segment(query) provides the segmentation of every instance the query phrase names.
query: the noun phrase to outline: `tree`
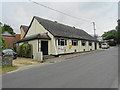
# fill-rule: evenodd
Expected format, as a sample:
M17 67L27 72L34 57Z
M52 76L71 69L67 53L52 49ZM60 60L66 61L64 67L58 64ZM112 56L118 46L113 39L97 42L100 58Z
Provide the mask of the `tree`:
M0 38L0 47L1 45L2 49L6 49L6 44L5 40L1 37Z
M117 30L111 30L107 32L103 32L105 33L101 36L104 37L104 40L108 40L112 39L117 40L117 36L118 36Z
M104 37L104 40L108 40L107 41L110 46L115 46L117 43L118 38L118 34L117 30L111 30L107 32L106 32L101 36Z
M12 27L6 24L5 23L2 27L2 33L4 33L6 31L13 35L15 35L15 33L12 28Z
M2 23L0 21L0 26L2 26Z
M0 47L2 47L2 49L6 49L6 43L1 34L2 34L6 31L13 35L15 35L14 31L13 30L9 25L5 24L3 25L0 21Z
M0 21L0 34L2 34L2 23Z

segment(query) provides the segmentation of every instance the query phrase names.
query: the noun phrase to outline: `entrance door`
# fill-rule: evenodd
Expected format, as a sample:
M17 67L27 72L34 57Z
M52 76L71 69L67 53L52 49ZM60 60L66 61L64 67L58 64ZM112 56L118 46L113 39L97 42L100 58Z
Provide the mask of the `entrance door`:
M48 41L41 41L41 50L43 53L43 55L48 55Z
M97 43L95 41L95 51L97 48Z

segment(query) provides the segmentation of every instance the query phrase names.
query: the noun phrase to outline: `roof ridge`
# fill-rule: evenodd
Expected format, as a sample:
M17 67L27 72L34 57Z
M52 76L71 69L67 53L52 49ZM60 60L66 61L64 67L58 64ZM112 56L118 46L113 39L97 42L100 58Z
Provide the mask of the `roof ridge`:
M61 23L48 19L43 18L36 16L34 16L32 20L30 25L29 25L29 29L30 27L34 19L36 19L39 23L40 24L48 31L54 36L57 37L61 36L62 37L71 38L82 39L91 40L95 40L93 36L92 36L82 29L77 28L72 26ZM27 33L28 31L29 30L28 28Z
M72 26L58 22L59 21L54 21L49 19L45 19L38 16L34 16L34 18L36 18L37 20L37 18L51 22L56 23L57 25L57 23L65 26L73 28L77 30L82 30L83 31L85 30L77 28L74 26Z

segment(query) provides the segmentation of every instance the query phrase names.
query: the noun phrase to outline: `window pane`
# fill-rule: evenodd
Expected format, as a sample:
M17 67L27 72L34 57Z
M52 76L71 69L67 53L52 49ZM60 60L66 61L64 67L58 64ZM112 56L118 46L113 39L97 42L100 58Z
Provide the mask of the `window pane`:
M58 45L60 45L60 39L58 39Z
M72 40L72 44L73 46L77 46L78 45L78 41L76 40Z
M61 46L64 46L65 42L64 44L64 41L61 41Z
M67 40L65 40L65 45L67 45Z
M89 46L92 46L92 42L89 42Z
M82 46L85 46L86 44L86 42L84 41L82 41Z

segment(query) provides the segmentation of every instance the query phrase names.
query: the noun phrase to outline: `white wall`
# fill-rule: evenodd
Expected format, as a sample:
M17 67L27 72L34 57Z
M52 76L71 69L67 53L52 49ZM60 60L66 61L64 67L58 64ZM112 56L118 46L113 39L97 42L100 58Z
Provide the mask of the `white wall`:
M39 23L36 19L34 19L32 24L31 27L30 27L28 32L25 37L33 35L40 33L42 34L43 33L48 33L48 34L51 39L52 40L47 40L48 42L48 53L49 55L53 54L51 55L55 55L59 54L60 51L59 48L63 48L64 53L70 53L75 52L76 49L76 52L80 52L84 51L85 48L85 51L90 51L90 49L95 50L95 46L93 41L92 44L92 46L89 46L89 42L87 41L86 40L86 45L84 46L82 46L81 42L82 44L81 40L78 40L78 45L76 46L72 46L72 48L69 48L69 45L72 45L71 39L67 39L67 45L63 47L62 46L58 46L58 40L49 32L40 24ZM29 41L29 43L33 44L34 48L33 51L33 53L38 52L38 41L36 40L32 41ZM99 44L97 44L97 49L99 49ZM46 41L45 39L44 41Z
M33 35L40 33L42 34L43 33L48 33L48 34L51 39L52 40L47 40L48 42L48 54L52 54L57 55L57 52L55 43L55 39L53 35L49 32L40 24L39 23L36 19L34 19L32 24L31 27L30 27L28 32L25 37ZM45 39L44 41L46 41Z
M85 46L82 46L82 41L80 40L78 40L78 45L77 46L73 46L72 44L72 40L75 40L73 39L66 39L67 41L67 45L63 46L58 45L58 40L56 40L57 47L57 51L58 55L61 51L60 49L62 49L64 53L71 53L75 52L76 49L76 52L83 52L85 50L86 51L95 50L95 46L93 41L92 44L92 46L89 46L89 41L86 41L86 42ZM97 42L97 49L99 49L99 45ZM69 48L69 45L72 45L72 48Z

